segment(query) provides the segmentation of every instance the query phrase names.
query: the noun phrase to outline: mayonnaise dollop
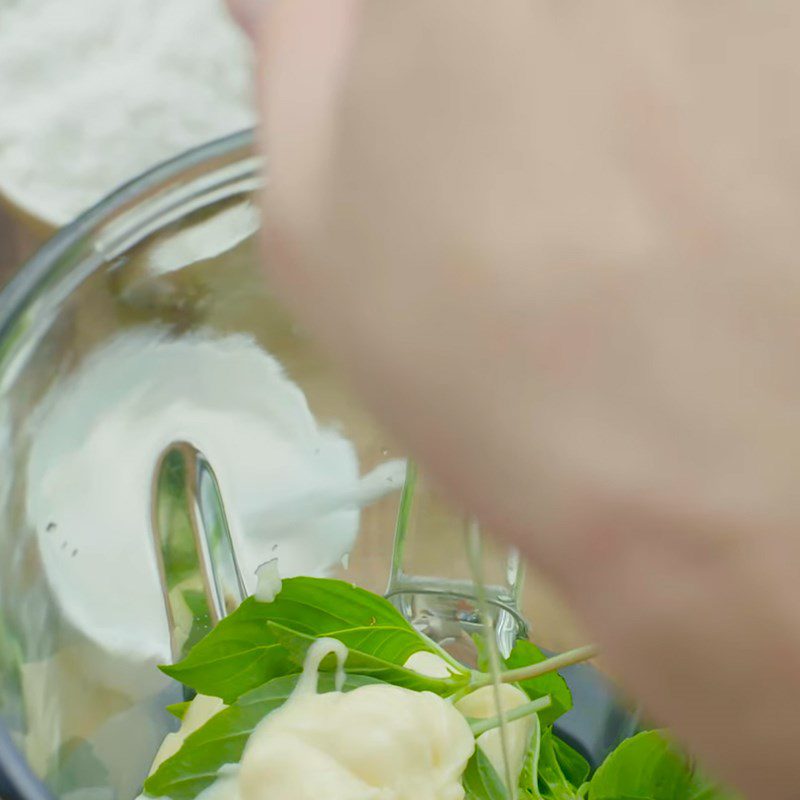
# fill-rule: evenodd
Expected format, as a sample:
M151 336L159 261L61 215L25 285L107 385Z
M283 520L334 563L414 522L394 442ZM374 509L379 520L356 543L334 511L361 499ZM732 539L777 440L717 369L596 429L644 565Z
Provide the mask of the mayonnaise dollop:
M240 764L223 767L214 783L199 796L197 800L318 800L323 796L328 800L464 800L462 776L476 743L466 718L452 704L430 692L417 692L387 684L370 684L342 693L347 648L336 639L321 638L310 647L295 690L283 706L266 717L252 732ZM225 706L217 699L198 696L188 709L180 730L166 739L153 768L177 751L187 736ZM319 695L317 688L319 665L330 652L337 656L336 691ZM435 667L432 659L446 663L433 654L431 660L416 659L418 666Z
M450 704L432 693L413 691L386 684L367 685L348 692L316 693L316 672L320 658L341 644L331 645L329 640L319 640L309 654L305 673L289 702L263 720L251 735L240 766L238 788L241 800L316 800L323 795L329 800L464 800L461 777L474 748L474 739L465 718Z
M315 800L321 795L336 800L463 800L461 776L474 749L474 740L465 719L451 706L433 694L415 692L395 686L378 684L362 687L347 693L299 696L265 720L253 734L242 760L239 779L242 800Z
M516 778L520 774L531 737L534 721L530 716L506 724L506 741L511 775ZM499 712L495 700L495 689L491 686L484 686L464 697L455 704L456 709L468 718L483 719L498 716ZM476 742L486 755L499 776L504 780L505 773L501 733L498 727L481 734ZM517 687L502 683L499 687L499 697L503 712L508 712L531 701L527 695Z
M506 724L506 740L511 774L516 777L520 774L533 730L533 719L529 717ZM495 717L500 713L496 704L495 692L492 686L479 688L455 703L455 708L468 718L483 719ZM404 666L429 677L444 678L449 677L452 673L446 661L436 654L426 651L419 651L408 658ZM476 743L486 755L502 780L506 774L503 758L503 750L500 729L496 728L479 735ZM503 712L508 712L531 701L527 695L517 687L507 684L500 684L499 689L500 702Z

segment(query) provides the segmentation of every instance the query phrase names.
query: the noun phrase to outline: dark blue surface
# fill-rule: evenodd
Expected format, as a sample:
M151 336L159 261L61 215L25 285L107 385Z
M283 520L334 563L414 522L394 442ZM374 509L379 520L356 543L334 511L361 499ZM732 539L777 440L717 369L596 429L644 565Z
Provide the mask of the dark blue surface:
M20 752L13 744L4 728L0 724L0 799L5 800L53 800L52 795L40 780L34 776Z
M573 695L573 709L557 721L554 727L559 736L582 753L594 768L598 767L609 753L624 739L634 734L638 727L637 715L624 707L610 683L593 666L581 664L566 668L562 672Z

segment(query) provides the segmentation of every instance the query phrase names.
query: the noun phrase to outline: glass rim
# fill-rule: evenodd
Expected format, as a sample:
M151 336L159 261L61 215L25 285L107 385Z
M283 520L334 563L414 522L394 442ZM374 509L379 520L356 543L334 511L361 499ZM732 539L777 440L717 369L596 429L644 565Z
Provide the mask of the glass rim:
M186 151L154 166L118 187L72 221L55 232L17 271L0 291L0 341L5 334L10 323L16 314L36 292L53 268L67 252L111 220L119 212L132 206L161 184L169 183L185 172L217 159L229 157L239 151L251 154L255 138L253 129L245 129L208 142Z
M161 184L167 184L189 170L212 162L216 159L230 157L237 152L252 155L254 133L251 128L233 133L198 146L156 165L120 186L54 234L22 266L0 292L0 343L8 333L16 317L37 293L64 255L84 241L121 211L136 204ZM4 800L54 800L54 796L41 779L36 776L22 753L12 740L4 725L0 721L0 787L4 794Z

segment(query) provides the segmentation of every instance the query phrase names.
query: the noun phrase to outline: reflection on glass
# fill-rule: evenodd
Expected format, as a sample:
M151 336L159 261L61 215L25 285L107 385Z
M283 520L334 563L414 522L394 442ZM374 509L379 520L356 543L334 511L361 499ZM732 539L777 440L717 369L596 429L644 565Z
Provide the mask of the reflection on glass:
M189 649L244 600L246 591L234 548L216 477L204 456L188 442L176 442L165 450L157 464L154 476L152 503L152 524L163 594L172 643L172 660L177 661L185 657Z
M465 531L474 523L467 518L453 517L440 504L438 497L421 479L415 464L409 461L401 498L393 551L388 594L404 615L421 630L466 663L474 663L475 654L472 637L481 633L483 626L479 604L479 594L464 544ZM516 639L527 634L527 627L518 607L525 573L517 550L487 543L482 549L482 562L486 599L494 615L493 624L501 654L508 655Z

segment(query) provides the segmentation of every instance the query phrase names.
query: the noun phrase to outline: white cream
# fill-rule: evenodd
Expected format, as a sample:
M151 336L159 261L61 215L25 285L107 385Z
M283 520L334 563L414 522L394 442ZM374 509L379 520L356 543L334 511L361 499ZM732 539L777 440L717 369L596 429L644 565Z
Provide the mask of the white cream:
M275 598L281 590L282 586L282 581L279 572L278 559L271 559L258 567L256 571L257 584L254 596L258 602L267 603L273 602Z
M227 707L221 699L198 694L191 702L184 715L179 730L166 736L154 759L150 772L152 775L163 762L177 753L188 736L196 731L214 716Z
M309 647L304 661L303 670L290 700L293 700L299 696L307 696L316 695L319 670L320 665L327 655L334 654L337 660L337 666L335 678L335 687L337 692L341 692L346 678L344 667L348 653L348 649L343 643L336 639L328 637L324 637L317 640Z
M407 668L427 677L444 679L449 678L455 673L445 660L439 656L428 651L418 651L410 656L403 665Z
M244 754L239 775L239 790L242 800L317 800L321 795L331 800L463 800L461 777L474 748L474 738L464 718L448 703L432 693L419 693L387 684L364 686L347 693L300 694L264 720L253 733Z
M512 776L520 775L534 725L533 718L528 717L506 724L508 754ZM500 713L495 703L494 687L486 686L476 690L455 703L456 709L468 718L485 719L495 717ZM484 733L478 737L477 743L486 755L498 774L504 781L505 772L500 729L496 728ZM501 684L499 688L502 711L508 712L531 701L527 695L517 687L507 684Z

